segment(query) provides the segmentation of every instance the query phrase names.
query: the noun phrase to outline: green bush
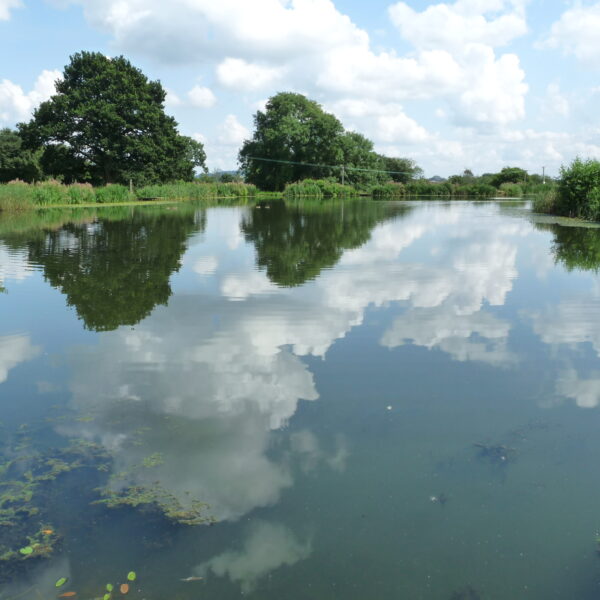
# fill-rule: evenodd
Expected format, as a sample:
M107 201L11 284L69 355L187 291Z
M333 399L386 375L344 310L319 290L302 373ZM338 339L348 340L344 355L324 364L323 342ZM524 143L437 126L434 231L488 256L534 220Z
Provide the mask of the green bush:
M535 211L599 221L600 219L600 161L591 159L583 160L577 157L568 167L562 166L560 170L560 177L556 186L551 186L546 190L539 190L534 200L533 207Z
M590 219L598 219L599 213L591 211L590 198L594 189L600 187L600 161L588 159L584 161L578 158L573 161L569 167L561 167L558 188L557 206L559 213L566 216L579 217Z
M502 196L509 197L522 197L524 193L523 188L521 185L514 183L502 183L500 186L499 191Z
M284 197L288 199L295 199L308 197L318 199L353 197L359 193L353 186L343 185L334 181L326 179L318 180L306 179L299 182L287 184L284 191Z

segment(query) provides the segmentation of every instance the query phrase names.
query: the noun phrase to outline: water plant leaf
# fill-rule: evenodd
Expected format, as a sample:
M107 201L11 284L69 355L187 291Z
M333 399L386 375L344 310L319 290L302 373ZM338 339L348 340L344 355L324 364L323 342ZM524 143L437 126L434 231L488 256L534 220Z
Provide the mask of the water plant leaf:
M126 594L129 592L129 585L125 583L120 585L120 590L121 594L125 595Z
M114 588L113 584L109 583L106 585L106 589L108 592L112 592Z
M127 575L127 579L130 581L135 581L137 577L136 573L134 571L130 571Z
M27 546L22 548L18 551L22 554L27 556L33 553L33 549L31 546Z
M110 594L112 593L105 593L103 597L103 600L110 600L112 595Z
M55 586L56 588L63 586L68 580L68 578L66 577L61 577L56 581Z

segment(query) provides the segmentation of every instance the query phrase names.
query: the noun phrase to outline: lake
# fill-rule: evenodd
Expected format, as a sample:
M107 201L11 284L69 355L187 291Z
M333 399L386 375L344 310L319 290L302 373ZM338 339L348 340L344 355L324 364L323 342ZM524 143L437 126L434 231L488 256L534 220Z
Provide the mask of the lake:
M350 202L201 207L192 204L42 212L0 218L0 599L51 598L73 591L79 599L103 598L106 584L128 584L131 599L363 600L367 599L593 599L600 595L600 472L600 228L534 216L526 202Z

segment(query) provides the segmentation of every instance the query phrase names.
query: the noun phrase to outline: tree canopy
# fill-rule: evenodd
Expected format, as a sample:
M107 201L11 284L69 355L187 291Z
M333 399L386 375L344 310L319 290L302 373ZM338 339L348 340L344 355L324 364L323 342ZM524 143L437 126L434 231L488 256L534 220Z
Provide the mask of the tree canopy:
M264 111L258 111L254 117L255 130L251 139L245 141L239 153L239 161L247 181L265 190L283 190L286 184L308 178L330 178L341 181L343 165L346 181L360 186L390 181L390 176L384 173L387 159L374 152L373 143L361 134L345 130L342 124L335 116L324 111L318 103L300 94L284 92L270 98ZM386 169L391 170L403 170L408 167L417 174L420 170L410 159L388 159L404 161L401 169Z
M39 180L42 176L41 166L39 161L40 157L40 153L31 151L23 147L22 139L18 132L7 128L0 129L0 183L5 183L12 180L19 179L28 182Z
M126 183L130 178L137 184L162 182L172 180L192 180L195 167L204 167L205 155L201 144L178 133L176 120L165 114L164 107L166 93L160 82L150 80L124 57L109 58L100 53L81 52L73 55L64 70L63 79L56 82L56 94L39 106L30 122L19 124L19 129L27 148L43 147L42 163L46 174L63 177L67 181L89 181L93 183Z

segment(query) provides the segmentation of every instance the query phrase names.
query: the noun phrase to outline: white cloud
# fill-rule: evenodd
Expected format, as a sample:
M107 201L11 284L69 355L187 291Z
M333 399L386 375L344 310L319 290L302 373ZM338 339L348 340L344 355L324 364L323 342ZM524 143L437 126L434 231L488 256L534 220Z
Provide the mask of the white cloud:
M20 8L24 6L22 0L0 0L0 21L9 20L11 17L10 11L13 9Z
M250 63L242 59L232 58L227 58L217 66L216 72L218 80L223 86L240 91L255 91L270 85L281 78L282 72L280 68L271 67L263 65Z
M254 590L260 579L277 569L285 565L290 566L308 558L312 551L312 545L310 541L300 541L290 529L281 524L259 520L255 520L247 529L246 538L241 549L236 551L227 551L213 558L196 568L195 572L204 577L210 572L219 577L228 577L232 581L240 585L242 594L246 594Z
M19 121L26 120L32 115L34 109L42 102L50 98L55 92L55 81L62 77L62 73L59 71L44 70L37 78L33 88L30 92L26 93L21 87L6 79L0 81L0 122L8 125L12 125Z
M550 83L547 87L545 100L543 106L544 115L557 115L563 117L568 117L570 112L569 100L561 93L560 86L556 83Z
M165 105L170 108L179 106L182 104L182 100L180 98L176 93L169 89L165 87L166 94Z
M402 1L389 7L389 13L392 21L404 38L418 48L460 50L467 44L476 43L495 47L504 45L527 32L527 27L524 12L510 3L502 1L492 2L470 2L460 0L452 4L444 3L430 5L419 13ZM493 13L492 17L485 17L489 13ZM507 9L505 14L497 14Z
M465 31L473 31L478 43L418 45L415 53L400 57L393 51L374 51L366 31L359 28L329 0L296 0L292 2L265 0L249 3L236 0L212 3L207 0L177 0L168 7L156 0L150 0L142 5L141 0L80 0L90 22L112 33L118 47L148 54L161 60L192 61L208 61L216 66L217 79L221 85L237 91L254 91L265 88L274 91L274 86L305 90L309 95L316 92L331 99L358 98L376 99L381 103L396 103L403 100L439 97L447 99L464 121L471 115L473 124L504 124L522 116L522 100L526 90L518 60L514 55L495 56L492 47L522 33L523 17L516 7L490 22L475 14L471 18L488 24L480 30L472 27L469 12L494 10L488 2L460 2L450 6L459 19L465 20ZM424 129L403 115L394 126L411 144L427 141ZM427 10L412 16L424 23L431 17ZM406 26L397 13L400 5L396 5L396 23L402 28Z
M600 39L598 35L600 28L600 2L595 2L589 5L582 4L578 2L573 7L566 10L552 26L550 32L541 43L540 47L559 48L568 54L572 54L579 60L592 67L597 68L600 60Z
M229 114L219 128L218 143L229 146L240 147L245 140L251 138L251 132L244 126L240 123L235 115Z
M187 94L188 100L193 107L205 109L213 107L218 100L210 88L196 85Z

